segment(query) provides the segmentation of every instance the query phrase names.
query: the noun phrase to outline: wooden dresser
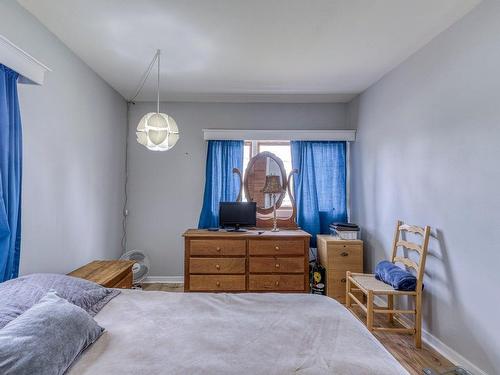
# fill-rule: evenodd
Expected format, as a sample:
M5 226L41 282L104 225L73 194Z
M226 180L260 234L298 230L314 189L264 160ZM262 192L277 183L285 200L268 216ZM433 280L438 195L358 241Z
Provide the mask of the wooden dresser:
M132 288L133 278L132 267L135 262L128 260L97 260L91 262L86 265L75 270L68 274L70 276L82 278L99 284L105 287L114 288L128 289Z
M343 240L330 235L317 235L318 254L321 265L326 269L326 293L329 297L334 298L340 302L345 304L346 288L346 271L363 273L363 241L359 240ZM358 298L362 298L361 293Z
M310 235L302 230L283 230L279 232L266 231L261 234L257 231L251 231L238 233L221 230L217 232L212 232L205 230L190 229L184 233L185 243L185 270L184 283L185 291L212 292L309 292L308 260Z

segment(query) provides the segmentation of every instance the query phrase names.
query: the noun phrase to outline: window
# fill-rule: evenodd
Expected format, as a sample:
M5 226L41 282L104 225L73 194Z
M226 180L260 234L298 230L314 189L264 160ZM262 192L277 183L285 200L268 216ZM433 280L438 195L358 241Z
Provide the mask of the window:
M245 141L244 146L244 157L243 164L244 168L243 175L244 175L250 159L259 153L267 151L273 153L283 161L286 177L287 178L292 169L291 149L289 141L266 141ZM291 208L291 201L287 191L285 197L280 208ZM244 195L242 200L246 201L246 196Z

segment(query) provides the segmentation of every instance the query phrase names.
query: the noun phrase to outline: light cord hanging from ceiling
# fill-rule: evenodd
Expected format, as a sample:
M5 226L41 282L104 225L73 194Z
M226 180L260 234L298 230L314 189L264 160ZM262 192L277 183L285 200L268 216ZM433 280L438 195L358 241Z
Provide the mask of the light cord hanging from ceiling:
M157 105L156 112L150 112L143 116L138 124L136 133L138 143L153 151L165 151L171 149L176 144L179 139L179 131L175 120L169 115L160 112L160 57L161 51L157 50L156 54L145 75L139 87L136 97L144 85L151 72L153 64L157 61Z
M157 50L153 58L148 67L143 74L135 92L135 94L127 101L133 103L134 103L134 101L142 91L143 87L144 87L145 83L149 77L154 66L160 53L160 50Z
M160 111L159 109L160 95L160 50L157 50L157 54L156 54L158 62L157 67L157 113L161 112Z

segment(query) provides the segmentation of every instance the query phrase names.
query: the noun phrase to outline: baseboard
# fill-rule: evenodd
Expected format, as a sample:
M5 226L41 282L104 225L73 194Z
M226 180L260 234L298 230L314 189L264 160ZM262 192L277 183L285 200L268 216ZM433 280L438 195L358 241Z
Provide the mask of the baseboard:
M441 354L455 364L469 370L472 374L477 375L488 375L487 373L472 363L460 354L445 344L426 330L422 330L422 339L427 345L435 350Z
M422 341L430 347L442 355L456 365L464 368L476 375L487 375L489 374L478 367L453 349L448 346L436 337L422 328ZM401 316L395 317L400 323L406 327L413 327L413 322L406 317L399 315ZM377 305L386 306L386 302L379 296L375 296L374 301Z
M184 281L184 277L182 276L149 276L141 283L173 283L177 284L185 282Z

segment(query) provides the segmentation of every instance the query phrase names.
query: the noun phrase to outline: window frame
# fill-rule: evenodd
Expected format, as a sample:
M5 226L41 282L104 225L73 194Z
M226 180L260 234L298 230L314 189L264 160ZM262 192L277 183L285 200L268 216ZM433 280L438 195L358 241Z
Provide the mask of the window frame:
M346 201L347 215L349 221L351 218L351 143L355 139L331 139L337 141L346 141ZM287 144L291 146L291 141L287 140L270 140L261 139L257 140L244 140L244 145L250 145L250 159L257 155L260 151L260 147L262 144L271 145L280 145ZM276 211L278 212L282 210L285 211L292 210L292 206L282 206ZM244 177L246 170L246 164L242 172Z
M250 146L250 158L253 157L253 145L252 141L244 141L244 146Z
M261 147L262 145L273 146L281 146L286 145L290 147L291 147L290 142L288 141L267 141L259 140L261 141L256 141L257 143L257 154L261 152Z

